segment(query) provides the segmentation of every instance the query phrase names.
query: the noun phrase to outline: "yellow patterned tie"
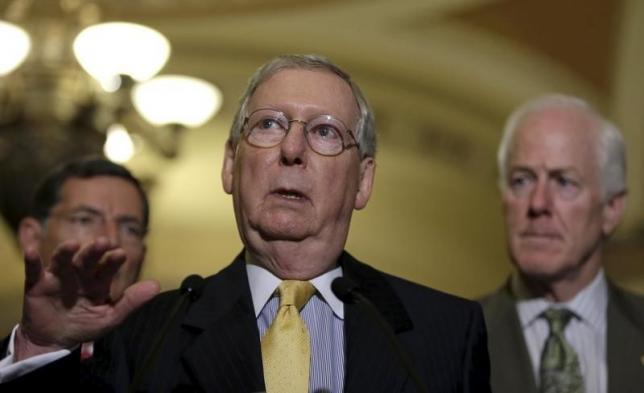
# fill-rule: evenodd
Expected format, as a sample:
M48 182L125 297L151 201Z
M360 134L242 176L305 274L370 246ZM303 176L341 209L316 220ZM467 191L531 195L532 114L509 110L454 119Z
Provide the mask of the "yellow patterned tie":
M300 316L299 311L308 301L315 291L314 285L306 281L285 280L279 285L280 305L276 316L261 342L264 374L266 389L267 393L304 393L308 391L309 383L310 353L310 341L307 328Z

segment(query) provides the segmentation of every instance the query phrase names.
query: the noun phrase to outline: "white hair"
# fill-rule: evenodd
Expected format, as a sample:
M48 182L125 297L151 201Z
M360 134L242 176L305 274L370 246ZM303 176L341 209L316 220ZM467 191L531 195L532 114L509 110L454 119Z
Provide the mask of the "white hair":
M561 109L581 112L597 125L596 130L598 134L597 142L597 150L600 161L600 181L603 197L608 199L615 195L626 191L626 156L623 138L618 128L612 123L606 119L589 104L581 98L560 94L549 94L530 100L519 107L507 118L497 154L497 161L499 176L499 185L503 188L506 182L507 161L512 140L515 132L523 119L528 115L540 112L546 109Z

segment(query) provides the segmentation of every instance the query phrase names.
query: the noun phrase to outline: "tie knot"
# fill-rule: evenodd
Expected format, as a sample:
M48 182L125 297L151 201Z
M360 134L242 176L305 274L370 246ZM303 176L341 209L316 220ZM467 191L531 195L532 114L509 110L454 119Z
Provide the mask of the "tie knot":
M549 308L548 310L544 311L542 315L547 321L550 327L550 330L554 333L562 333L574 314L569 310L565 308Z
M315 288L309 281L287 280L281 282L278 288L280 295L280 307L289 306L293 305L299 310L306 304L315 292Z

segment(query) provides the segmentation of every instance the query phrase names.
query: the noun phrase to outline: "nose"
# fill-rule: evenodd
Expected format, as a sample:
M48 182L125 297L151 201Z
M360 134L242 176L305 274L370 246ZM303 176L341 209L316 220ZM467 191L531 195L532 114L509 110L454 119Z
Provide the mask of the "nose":
M535 217L543 215L549 215L551 211L551 207L552 199L551 191L548 185L547 181L539 180L536 184L530 195L529 200L529 214L531 217Z
M280 145L281 159L281 163L288 166L293 165L305 165L306 161L306 157L307 143L305 133L305 123L297 120L292 120L290 123L290 127L288 132L285 136Z
M100 235L108 238L112 244L121 245L121 240L119 224L113 220L106 220L103 224L102 229Z

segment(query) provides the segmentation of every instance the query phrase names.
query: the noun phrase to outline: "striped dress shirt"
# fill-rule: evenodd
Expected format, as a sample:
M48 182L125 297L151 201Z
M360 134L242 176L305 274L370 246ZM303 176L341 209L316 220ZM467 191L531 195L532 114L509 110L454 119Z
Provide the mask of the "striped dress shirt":
M345 369L344 342L344 304L331 292L331 283L335 277L342 276L342 267L338 267L309 281L316 287L316 293L303 308L300 313L309 331L311 342L311 362L309 384L309 392L320 393L339 393L343 391ZM276 290L281 280L265 269L255 265L246 265L258 329L261 337L266 333L277 313L279 305L279 298Z
M525 340L532 363L535 380L539 386L539 371L541 354L550 330L547 321L540 316L547 308L567 308L575 314L567 326L564 333L567 340L577 353L580 364L580 370L584 381L585 393L607 393L606 331L607 324L606 320L608 300L608 288L604 273L600 271L590 284L569 301L561 303L555 303L542 298L535 298L529 299L521 295L527 293L521 282L517 277L513 276L513 291L521 299L517 303L517 309Z

